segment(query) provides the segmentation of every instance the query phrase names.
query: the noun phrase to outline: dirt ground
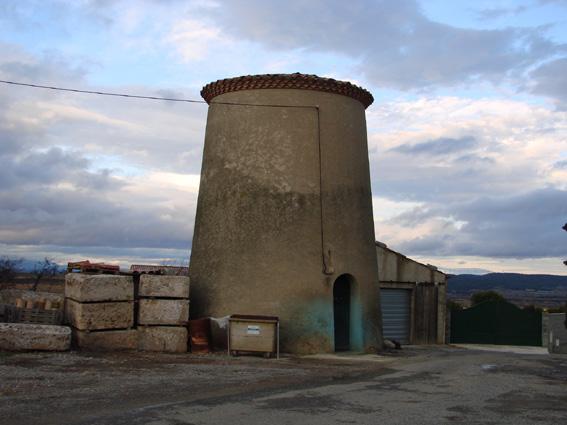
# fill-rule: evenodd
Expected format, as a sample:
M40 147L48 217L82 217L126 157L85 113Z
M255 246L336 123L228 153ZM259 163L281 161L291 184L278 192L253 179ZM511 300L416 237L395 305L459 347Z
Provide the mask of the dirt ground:
M75 423L69 419L86 419L92 414L96 416L103 412L108 414L158 403L181 401L197 401L209 398L265 390L310 382L332 382L383 369L383 363L361 363L298 358L289 356L274 360L251 356L232 357L222 354L198 355L130 352L114 353L75 352L59 353L4 353L0 354L0 423L19 424L48 424Z
M278 360L249 357L232 358L221 354L210 355L131 353L0 353L0 424L143 424L162 425L231 423L236 424L276 424L383 423L393 424L474 423L567 423L567 357L479 351L450 347L412 347L378 356L305 358L287 357Z

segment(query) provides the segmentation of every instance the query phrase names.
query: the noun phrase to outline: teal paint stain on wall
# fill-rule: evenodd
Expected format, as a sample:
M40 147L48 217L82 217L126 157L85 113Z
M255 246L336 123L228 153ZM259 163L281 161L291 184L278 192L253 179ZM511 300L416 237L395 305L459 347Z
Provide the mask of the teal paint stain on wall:
M331 302L322 300L316 300L304 305L306 327L308 331L310 331L324 334L333 339L334 335L333 314L333 307Z
M325 347L321 346L321 350L334 352L334 340L335 336L334 321L334 308L332 295L327 298L316 299L306 302L304 301L297 304L294 309L293 316L295 319L288 323L286 327L285 338L289 340L297 340L301 339L304 344L306 340L313 341L314 344L323 344L326 340ZM363 308L355 286L351 294L350 305L350 350L355 351L364 351L364 345L365 325L363 321Z
M334 329L333 324L333 314L332 299L321 298L296 303L290 310L292 319L288 320L281 325L281 332L280 334L282 343L288 346L293 346L297 352L311 353L324 352L331 352L333 349Z
M303 331L309 334L325 335L331 342L332 346L331 349L334 349L334 313L332 300L327 301L323 300L318 300L302 305L304 321L304 327ZM351 297L350 312L350 349L354 351L364 351L364 325L362 319L362 305L354 293Z
M364 351L364 329L362 319L362 307L360 302L356 296L351 296L350 315L350 349L354 351Z

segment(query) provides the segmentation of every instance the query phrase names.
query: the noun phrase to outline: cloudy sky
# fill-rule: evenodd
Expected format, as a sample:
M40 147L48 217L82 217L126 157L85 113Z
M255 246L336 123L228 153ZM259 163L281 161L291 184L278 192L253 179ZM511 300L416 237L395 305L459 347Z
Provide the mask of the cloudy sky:
M566 274L567 232L560 230L567 218L567 0L486 1L404 0L238 0L1 0L0 5L0 80L146 95L198 99L201 86L213 80L247 74L302 72L351 81L372 91L376 102L367 110L376 238L398 251L449 271L504 271ZM189 257L198 189L207 105L115 98L0 85L0 254L31 259L49 256L60 262L87 258L121 263L184 262Z

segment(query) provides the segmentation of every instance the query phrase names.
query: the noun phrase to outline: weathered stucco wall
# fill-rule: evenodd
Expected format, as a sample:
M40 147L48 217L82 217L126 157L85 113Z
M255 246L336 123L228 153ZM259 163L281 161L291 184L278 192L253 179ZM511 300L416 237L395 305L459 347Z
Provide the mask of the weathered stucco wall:
M329 352L334 350L333 297L333 281L342 274L351 274L357 282L351 289L351 349L370 350L381 347L377 265L376 261L364 107L358 100L341 95L310 90L282 89L255 89L222 94L212 100L208 114L201 180L190 266L192 289L192 317L205 316L221 317L231 314L259 314L279 316L281 321L281 346L283 351L303 353L312 352ZM275 107L228 105L219 102L270 105L318 106L319 114L315 108Z
M376 253L378 261L378 270L380 282L411 282L446 283L447 279L445 274L439 271L433 266L420 263L399 253L388 248L384 243L376 242Z

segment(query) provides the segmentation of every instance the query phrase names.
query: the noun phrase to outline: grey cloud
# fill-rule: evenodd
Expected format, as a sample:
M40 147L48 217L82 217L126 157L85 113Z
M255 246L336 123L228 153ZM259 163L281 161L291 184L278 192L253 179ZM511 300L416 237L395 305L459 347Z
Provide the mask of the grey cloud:
M556 4L560 5L567 6L567 0L537 0L542 4Z
M567 78L565 77L567 74L567 56L547 63L538 68L534 71L530 75L534 82L533 93L547 96L556 99L560 102L560 106L567 107Z
M561 161L556 162L553 164L553 168L561 170L567 170L567 160L563 160Z
M477 145L477 141L472 137L464 137L459 139L449 138L441 138L414 144L404 144L390 150L392 151L410 155L444 155L471 149Z
M27 81L35 83L40 82L46 82L56 80L75 80L79 79L85 75L86 71L80 68L69 68L61 59L56 57L54 53L46 55L45 61L32 63L27 63L20 61L8 61L0 64L0 75L4 76L7 78L13 78L20 82L25 82Z
M65 182L72 183L81 187L96 187L102 189L112 186L118 188L124 184L111 176L108 170L103 170L96 172L87 171L90 162L77 152L65 152L59 148L51 148L43 152L29 151L22 155L4 155L4 163L0 170L0 185L5 188L14 187L22 188L31 186L40 187L59 182Z
M112 175L111 170L89 171L90 162L76 152L66 152L59 148L52 148L43 152L29 151L23 154L3 155L3 165L0 169L0 240L7 245L35 245L50 244L73 247L91 246L108 246L134 248L138 247L173 248L181 249L189 246L192 232L190 212L179 206L167 206L154 205L150 200L145 204L122 190L126 183Z
M494 160L487 158L483 155L472 153L458 157L447 156L443 158L443 163L437 156L407 155L400 157L400 153L388 151L371 156L371 171L373 192L377 195L400 201L414 201L430 203L447 203L460 202L486 195L495 195L515 193L522 188L533 188L537 186L540 179L539 172L535 167L527 167L522 163L509 162L505 164L495 164Z
M474 166L475 164L492 165L497 162L492 158L484 156L473 154L466 154L455 158L455 164L462 164L465 166L469 165Z
M481 79L499 82L514 72L522 72L528 67L555 53L559 47L546 38L541 29L511 28L500 30L482 30L459 28L431 21L421 11L417 2L409 0L396 1L312 2L293 0L286 2L267 2L260 0L248 1L245 8L240 1L231 0L216 9L217 17L228 32L274 48L285 49L302 49L341 54L361 61L360 71L374 84L402 89L416 89L437 85L458 84Z
M396 216L394 219L390 220L391 223L395 223L401 225L405 227L415 227L424 222L431 217L431 213L429 209L425 207L418 207L406 212L402 213Z
M120 0L99 1L95 0L78 1L72 2L57 0L52 1L36 0L26 0L25 2L18 0L3 0L0 3L0 22L4 23L5 27L9 27L17 31L45 25L37 16L42 14L47 15L53 23L50 31L65 35L69 35L68 27L76 23L76 17L72 14L82 13L87 17L102 24L108 25L114 21L105 13L100 13L103 5L111 5L119 3Z
M5 155L11 155L22 151L23 148L21 140L24 132L20 132L13 129L7 128L2 128L0 125L0 158Z
M525 11L529 8L525 6L518 6L513 8L492 8L484 9L478 12L477 13L477 18L482 21L487 20L497 19L508 15L512 15L520 13Z
M130 206L122 199L114 200L103 191L74 191L50 188L21 190L0 191L0 215L2 219L0 226L0 234L4 244L25 245L49 244L79 247L84 246L97 246L159 248L174 248L181 249L190 245L192 231L186 211L157 208L150 205L142 209ZM159 217L166 212L175 218L166 220Z
M200 170L207 110L206 106L199 104L184 104L169 102L160 102L121 100L97 98L84 103L84 108L91 112L98 113L117 121L116 124L83 119L65 118L55 127L50 136L55 143L79 147L85 145L97 147L91 150L91 154L111 155L124 158L124 162L145 169L156 169L174 172L198 174ZM191 97L180 93L178 97ZM71 141L70 134L77 138Z
M455 220L467 223L459 230L448 221L445 229L418 239L406 241L400 245L400 249L410 254L447 255L465 255L512 258L530 258L559 257L565 255L566 237L560 228L567 216L567 191L549 188L510 197L481 197L470 202L430 208L425 215L423 210L418 210L404 214L400 221L405 226L415 225L437 217L451 217Z
M73 96L56 92L0 86L0 239L5 254L26 256L25 251L40 253L42 247L57 247L58 252L88 253L92 255L122 251L125 257L143 249L147 258L152 250L155 258L168 252L187 252L191 243L194 205L196 200L184 192L188 199L172 202L154 202L155 193L148 193L148 202L143 202L144 193L128 192L129 182L124 177L118 178L115 171L102 166L87 157L108 156L115 158L117 166L134 164L145 170L178 171L187 172L200 166L201 128L207 108L198 111L190 105L170 105L91 97ZM0 44L0 72L3 77L12 76L23 70L29 78L40 76L58 78L60 83L75 83L85 87L80 72L62 62L58 74L52 60L30 57L10 46Z
M53 145L64 146L80 152L85 145L91 146L91 154L121 156L127 159L129 163L141 167L187 173L199 173L207 110L206 105L150 101L71 94L55 91L0 85L0 140L2 144L0 151L34 148L48 148ZM0 43L0 78L11 80L41 82L67 87L72 86L93 90L110 91L119 91L177 98L199 98L198 93L174 89L155 90L144 87L129 87L121 89L88 86L84 80L85 69L67 62L58 54L33 57L14 46ZM50 120L34 125L21 125L16 129L9 123L2 119L10 109L20 106L29 112L26 118L36 120L35 114L53 116ZM56 113L51 112L50 107L54 108Z
M509 14L510 10L506 8L491 8L489 9L484 9L478 12L477 13L477 18L482 21L487 20L496 19Z

